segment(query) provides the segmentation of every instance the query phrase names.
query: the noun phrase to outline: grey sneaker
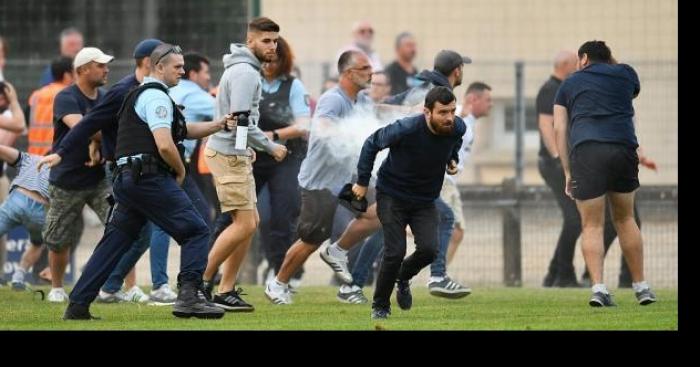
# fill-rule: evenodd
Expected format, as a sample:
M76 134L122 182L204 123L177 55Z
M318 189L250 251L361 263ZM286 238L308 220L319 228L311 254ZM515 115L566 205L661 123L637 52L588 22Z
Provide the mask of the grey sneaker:
M149 297L151 301L158 303L169 304L173 304L177 298L177 294L171 289L167 283L162 285L156 289L151 291Z
M177 299L174 304L172 312L174 316L182 318L189 318L193 316L197 318L212 319L218 319L223 317L225 313L225 310L216 306L205 298L204 292L195 284L191 283L183 283L180 287Z
M635 295L640 305L648 305L657 301L656 296L651 290L650 288L646 288L640 292L635 292Z
M593 293L589 301L589 305L593 307L607 307L618 306L614 302L611 294L608 294L600 292L595 292L597 293Z
M442 281L436 282L432 282L428 283L429 291L431 295L439 297L450 298L454 299L459 298L465 297L471 293L471 289L460 284L454 281L449 277L445 276Z
M352 304L363 304L368 303L368 300L363 293L361 288L357 287L358 286L353 286L350 291L344 292L342 291L344 287L341 287L337 294L337 298L340 302Z

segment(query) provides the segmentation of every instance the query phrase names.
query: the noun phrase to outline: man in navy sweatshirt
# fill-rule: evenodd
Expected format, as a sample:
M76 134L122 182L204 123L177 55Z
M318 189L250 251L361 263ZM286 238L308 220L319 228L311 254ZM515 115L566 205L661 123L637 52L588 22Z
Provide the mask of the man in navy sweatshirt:
M395 281L397 285L397 302L402 310L409 310L413 302L408 281L424 267L432 263L436 256L438 247L438 215L434 200L439 198L445 171L449 174L457 174L458 153L467 127L463 120L455 116L456 99L450 88L440 86L432 89L425 98L423 114L404 118L376 131L364 143L358 164L358 181L353 187L353 192L359 199L365 196L376 156L379 151L386 148L390 149L389 155L378 171L377 190L377 212L384 231L385 247L372 304L372 319L386 319L390 313L390 298ZM416 242L416 251L404 260L406 249L406 225L411 227Z

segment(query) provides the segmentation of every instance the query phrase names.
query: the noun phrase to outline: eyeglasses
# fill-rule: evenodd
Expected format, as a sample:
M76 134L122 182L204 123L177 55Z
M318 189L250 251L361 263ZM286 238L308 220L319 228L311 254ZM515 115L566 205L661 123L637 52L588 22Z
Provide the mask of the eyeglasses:
M355 70L362 71L371 70L372 68L372 66L370 65L366 65L362 67L357 67L349 69L351 70Z
M374 32L372 28L366 28L362 29L359 29L358 32L362 34L368 33L369 34L373 34L373 32Z
M164 57L171 53L180 54L182 54L182 49L180 48L181 47L176 45L172 47L158 58L153 64L154 65L158 64Z

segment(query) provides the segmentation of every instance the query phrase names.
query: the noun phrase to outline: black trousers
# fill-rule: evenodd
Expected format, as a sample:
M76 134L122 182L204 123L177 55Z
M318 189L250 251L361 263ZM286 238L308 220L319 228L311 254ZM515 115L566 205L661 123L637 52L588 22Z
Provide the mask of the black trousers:
M576 279L575 270L573 264L576 243L582 230L580 214L577 209L575 201L568 197L565 193L565 176L559 159L553 160L540 158L538 162L539 171L545 182L551 189L563 215L563 224L554 254L549 265L549 273L559 279ZM606 253L617 236L612 220L612 216L609 203L606 202L606 214L604 230L604 247ZM621 263L620 280L629 281L631 277L628 266L622 256ZM641 229L641 223L635 201L634 212L635 220Z
M377 192L377 211L384 233L384 249L372 304L372 308L388 308L390 304L390 297L396 280L408 280L415 276L423 268L431 264L437 255L438 247L438 213L434 203L415 203L397 199L380 192ZM406 252L406 228L407 224L411 229L415 238L416 249L414 253L404 259Z

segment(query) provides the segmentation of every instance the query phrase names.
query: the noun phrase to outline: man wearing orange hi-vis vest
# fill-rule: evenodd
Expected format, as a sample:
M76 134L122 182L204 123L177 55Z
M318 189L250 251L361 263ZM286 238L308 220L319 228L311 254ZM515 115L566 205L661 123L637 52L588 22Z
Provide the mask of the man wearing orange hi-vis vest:
M56 95L62 90L73 82L73 74L72 59L68 57L60 57L52 62L50 67L52 75L55 81L33 92L29 98L30 112L30 121L28 133L28 154L44 155L51 150L53 139L53 106Z

